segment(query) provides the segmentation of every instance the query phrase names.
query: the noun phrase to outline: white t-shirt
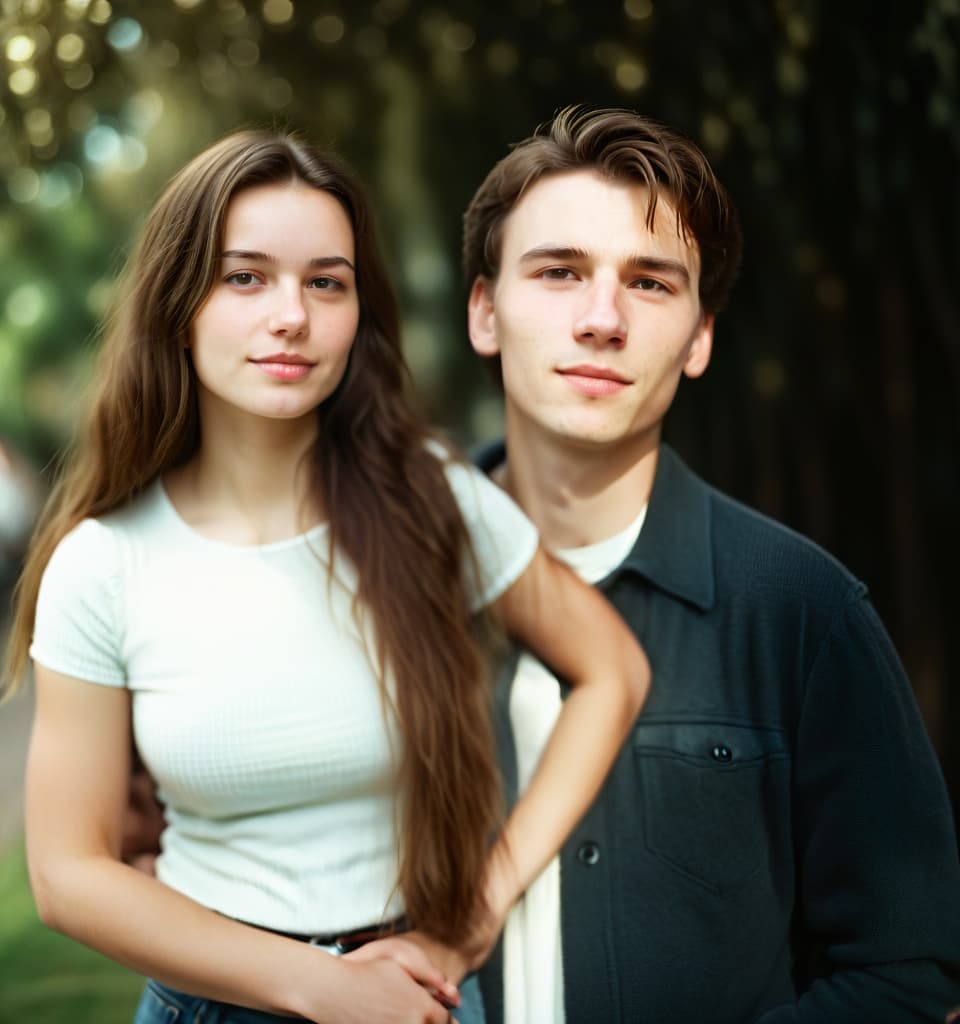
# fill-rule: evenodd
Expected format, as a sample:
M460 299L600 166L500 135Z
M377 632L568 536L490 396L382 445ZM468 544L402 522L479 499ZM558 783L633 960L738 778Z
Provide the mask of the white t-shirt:
M393 818L395 726L385 715L371 653L350 611L356 577L345 558L336 559L336 578L329 584L325 524L295 538L259 546L234 546L202 537L178 516L159 479L127 507L79 524L56 548L41 583L31 656L47 668L97 684L128 687L132 691L133 725L138 748L168 810L156 873L165 884L226 915L279 930L318 934L360 927L402 913L395 887L398 857ZM445 470L473 542L481 579L472 581L471 605L475 610L496 599L525 570L537 546L537 530L501 490L470 467L447 461Z
M565 1024L560 911L560 857L553 858L511 912L504 931L504 990L505 1024ZM511 690L510 717L515 743L519 789L525 789L533 775L563 705L558 680L541 662L525 652L519 659ZM624 560L637 540L646 514L646 503L638 516L626 529L607 539L585 547L555 551L554 556L568 564L586 583L598 583Z

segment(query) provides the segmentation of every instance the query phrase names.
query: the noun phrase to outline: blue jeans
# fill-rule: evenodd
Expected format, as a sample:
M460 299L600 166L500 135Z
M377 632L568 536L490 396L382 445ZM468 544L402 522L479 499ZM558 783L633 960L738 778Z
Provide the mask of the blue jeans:
M184 994L149 978L136 1012L133 1024L289 1024L291 1018ZM477 977L473 974L460 985L461 1005L453 1014L455 1020L463 1024L484 1024L484 1013L481 994Z

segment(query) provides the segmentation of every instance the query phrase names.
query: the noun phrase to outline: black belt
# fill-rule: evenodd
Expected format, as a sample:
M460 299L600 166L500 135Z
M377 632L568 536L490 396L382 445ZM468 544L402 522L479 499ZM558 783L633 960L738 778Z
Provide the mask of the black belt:
M378 925L370 925L349 931L323 934L305 934L285 931L260 925L251 926L320 948L336 956L342 955L360 947L369 942L394 935L409 930L410 924L403 916L394 920Z

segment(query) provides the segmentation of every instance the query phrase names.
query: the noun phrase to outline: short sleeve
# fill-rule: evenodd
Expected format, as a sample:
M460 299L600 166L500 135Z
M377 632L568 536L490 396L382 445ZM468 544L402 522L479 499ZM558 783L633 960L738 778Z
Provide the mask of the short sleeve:
M469 572L471 583L470 606L475 612L496 600L520 577L534 556L539 542L537 529L509 496L476 468L449 459L445 464L446 475L466 525L477 564L477 573Z
M34 634L30 654L33 660L52 670L87 681L113 686L125 686L126 676L120 652L120 631L117 620L119 578L115 545L108 529L94 519L83 521L58 544L44 572L38 596Z

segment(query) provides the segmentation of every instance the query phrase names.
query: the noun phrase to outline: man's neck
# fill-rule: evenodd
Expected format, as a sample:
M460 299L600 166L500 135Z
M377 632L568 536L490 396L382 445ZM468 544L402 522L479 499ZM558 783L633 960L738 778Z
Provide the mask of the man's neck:
M626 529L639 514L650 496L657 462L659 436L629 439L615 445L601 447L571 443L563 439L535 435L526 424L519 430L508 418L506 438L508 461L494 473L494 479L506 489L538 527L544 544L548 549L558 550L581 547L600 542Z

